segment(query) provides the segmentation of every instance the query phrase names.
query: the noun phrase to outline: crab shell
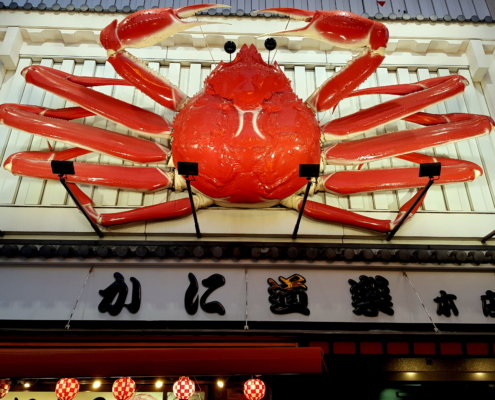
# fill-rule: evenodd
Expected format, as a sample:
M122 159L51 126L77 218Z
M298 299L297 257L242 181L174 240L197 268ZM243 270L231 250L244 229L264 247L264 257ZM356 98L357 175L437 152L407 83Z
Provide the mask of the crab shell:
M307 183L305 178L299 177L299 164L320 164L320 142L321 132L312 110L293 93L289 80L277 64L269 65L263 61L254 45L248 46L244 45L233 62L227 63L221 62L206 80L204 88L187 103L175 117L172 152L174 163L180 161L199 162L199 174L192 183L195 189L214 200L216 204L224 206L256 206L265 207L277 204L283 199L297 192Z

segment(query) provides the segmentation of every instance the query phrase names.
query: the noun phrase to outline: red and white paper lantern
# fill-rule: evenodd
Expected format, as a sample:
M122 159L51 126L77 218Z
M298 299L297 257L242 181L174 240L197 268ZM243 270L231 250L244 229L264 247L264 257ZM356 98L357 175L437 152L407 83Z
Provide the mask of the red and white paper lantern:
M266 389L265 385L263 381L259 379L251 379L247 381L246 381L244 385L244 394L248 400L258 400L262 399L265 395Z
M117 379L114 383L112 387L112 392L116 400L127 400L131 398L134 394L136 390L136 385L134 381L129 377L124 377Z
M55 392L57 399L62 400L70 400L74 399L79 392L80 385L77 379L71 378L62 378L57 382Z
M0 379L0 399L6 396L10 389L11 381L8 379Z
M173 388L173 392L176 397L181 400L186 400L190 398L195 392L195 386L194 382L187 377L180 377L179 380L174 383Z

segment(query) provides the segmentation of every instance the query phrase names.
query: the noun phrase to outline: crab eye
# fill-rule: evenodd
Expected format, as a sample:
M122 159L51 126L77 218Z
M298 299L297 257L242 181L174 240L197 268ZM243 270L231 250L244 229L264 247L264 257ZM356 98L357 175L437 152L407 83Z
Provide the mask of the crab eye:
M229 54L231 54L235 52L236 48L236 44L232 41L227 41L224 45L224 50Z
M276 48L277 44L276 40L273 38L267 38L265 41L264 45L267 50L270 51L274 50Z

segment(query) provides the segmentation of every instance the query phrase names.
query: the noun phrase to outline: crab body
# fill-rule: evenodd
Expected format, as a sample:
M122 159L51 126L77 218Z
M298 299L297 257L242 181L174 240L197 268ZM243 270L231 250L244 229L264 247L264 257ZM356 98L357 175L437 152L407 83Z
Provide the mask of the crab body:
M60 151L27 151L9 155L3 167L15 174L46 179L57 179L50 170L51 160L68 160L93 151L143 165L133 166L74 163L76 174L66 177L69 187L91 220L103 226L151 220L165 220L191 215L193 207L199 209L214 204L231 207L268 207L279 204L303 212L305 216L322 221L387 232L402 224L404 214L412 217L424 199L420 191L401 207L395 219L381 220L313 201L303 202L301 193L308 180L299 176L299 165L318 164L323 172L325 164L356 165L356 170L347 169L321 175L314 181L313 190L343 195L381 190L423 187L428 180L420 177L416 166L393 169L366 169L363 165L386 158L395 157L414 164L436 162L441 164L442 174L436 182L445 184L472 180L484 173L479 166L469 161L429 156L418 152L424 149L489 134L495 124L490 117L470 114L431 114L423 112L425 108L462 93L468 81L464 77L457 75L427 79L419 82L363 89L358 89L383 61L389 32L384 24L344 11L315 11L281 8L262 10L309 22L305 27L270 34L274 36L299 36L313 38L334 46L363 50L343 68L325 81L304 101L295 95L287 78L277 64L270 65L264 62L254 46L243 46L233 61L219 64L205 81L203 89L191 98L125 49L149 46L185 29L214 22L182 21L200 11L220 6L216 4L199 4L175 9L167 8L138 11L120 22L114 21L101 31L101 42L107 51L108 60L123 79L80 77L42 66L31 66L22 71L26 81L75 103L78 107L51 109L32 105L10 104L0 105L0 122L47 139L68 143L74 147ZM75 184L82 183L145 191L169 189L184 190L184 180L175 168L178 162L198 162L199 174L192 183L195 194L193 202L186 198L121 212L98 214L89 197ZM96 91L90 87L102 85L132 85L165 107L177 113L173 123L154 113ZM335 109L344 98L374 94L397 95L394 99L340 118L335 118L320 127L314 113ZM143 135L156 138L151 141L74 122L70 120L98 115ZM400 119L417 124L419 128L345 141L377 127ZM159 142L162 138L171 138L172 149ZM161 165L157 167L144 166L151 163Z
M244 46L232 63L221 63L206 80L204 88L185 105L175 117L172 152L174 161L200 162L198 178L192 183L196 189L219 204L232 206L247 205L262 207L278 204L281 200L297 192L306 184L306 180L299 177L298 164L319 164L321 155L319 143L321 132L313 113L307 105L293 93L288 79L277 65L267 65L254 46Z

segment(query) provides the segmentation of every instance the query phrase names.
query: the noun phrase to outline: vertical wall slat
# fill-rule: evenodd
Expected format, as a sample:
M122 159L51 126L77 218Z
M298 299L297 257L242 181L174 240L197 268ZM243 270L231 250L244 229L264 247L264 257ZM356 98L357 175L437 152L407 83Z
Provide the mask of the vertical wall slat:
M0 127L0 147L2 150L2 166L6 157L16 152L25 150L31 141L32 135L12 129L2 124ZM26 85L23 77L21 71L32 63L30 59L20 59L15 75L11 78L13 81L8 93L2 93L2 99L7 103L25 103L32 89L31 85ZM0 204L11 204L15 201L15 196L19 181L19 177L13 175L7 170L0 168ZM7 84L4 89L7 89Z
M347 98L341 101L338 106L340 115L340 117L346 116L354 113L359 110L359 99L356 97L350 97L352 98ZM356 194L354 195L349 195L349 208L352 209L359 210L366 209L369 204L369 200L362 195ZM355 166L350 166L343 169L347 170L352 170L356 168ZM357 140L361 137L357 137L349 140ZM336 72L340 71L341 68L336 68Z
M115 86L113 97L128 103L131 103L141 108L146 108L143 104L142 99L145 97L149 99L150 103L154 103L151 99L138 90L131 86ZM143 192L129 191L125 190L119 190L118 201L118 205L121 206L138 207L143 205ZM120 133L145 139L147 137L139 135L135 132L132 132L128 129L122 126L117 125L115 131ZM120 162L126 166L134 166L135 164L129 161L124 160ZM158 67L151 64L159 64L157 63L149 63L148 66L154 70L158 70ZM139 92L143 96L138 96L138 91ZM138 102L138 97L142 101ZM148 110L153 112L153 109Z
M145 193L144 196L143 203L145 206L154 204L158 204L166 201L169 195L169 190L168 189L150 193ZM154 111L155 113L164 117L169 121L173 121L175 113L171 110L155 102ZM149 63L149 66L154 69L159 70L160 74L169 78L170 80L170 76L168 73L168 68L160 66L159 63ZM157 141L167 147L171 147L169 141L162 139L157 139ZM163 168L166 166L163 164L150 164L149 167L156 167ZM179 77L176 78L172 76L173 82L177 82L177 86L178 84Z
M25 177L23 177L20 182L18 195L16 200L16 204L37 205L40 203L44 185L44 181L40 179ZM46 92L45 90L34 86L31 96L29 100L29 104L36 105L48 106L48 102L44 100ZM29 150L32 151L48 150L47 140L39 136L34 136ZM40 65L47 67L53 67L53 59L42 59Z
M470 207L468 197L463 184L453 184L449 185L445 185L444 190L446 197L449 212L450 211L469 211ZM458 159L457 146L453 143L442 146L438 146L436 149L439 156L445 156L454 159ZM455 108L455 99L452 99L438 104L438 109L441 114L452 112L451 110ZM447 76L451 73L446 69L439 69L438 76Z
M494 210L493 203L491 199L491 195L487 178L487 173L471 182L467 182L466 185L468 188L473 210L481 212ZM466 88L463 96L458 97L461 106L460 111L464 113L469 113L476 114L480 113L480 109L477 96L475 92L475 88L468 70L462 69L457 72L469 81L469 84ZM459 155L464 160L473 162L483 167L483 162L478 145L477 139L471 139L458 143ZM495 154L493 152L490 158L495 158Z
M429 211L447 211L447 205L442 186L438 185L433 185L430 189L423 203L424 210ZM430 74L428 70L424 68L418 69L416 74L413 73L413 79L410 80L413 82L415 82L430 78ZM433 157L437 155L437 148L427 149L422 152ZM435 114L439 113L438 107L435 104L424 111ZM418 128L422 126L413 124L408 124L413 128Z
M375 203L375 207L379 209L386 209L397 210L397 199L395 195L392 191L376 192L373 197ZM375 80L371 80L370 84L374 86L385 86L390 84L389 74L386 68L378 68L374 76ZM370 163L370 167L381 169L382 168L392 168L391 161L388 159L375 161L374 163ZM388 126L380 126L375 129L376 135L381 135L397 129L394 126L389 124ZM395 96L384 95L380 95L378 103L383 103L383 102L393 98Z
M96 187L93 196L93 200L96 206L113 206L117 205L118 189L112 188ZM108 62L103 66L98 66L96 70L96 76L108 78L115 78L116 74L112 66ZM115 123L109 121L102 117L97 115L94 118L93 126L102 129L106 129L115 130ZM107 164L122 165L122 160L106 155L100 155L99 160L99 164ZM112 97L115 88L112 86L101 86L94 89L95 90Z
M397 68L396 73L389 74L390 79L396 84L410 84L410 74L407 68ZM407 202L415 193L417 189L404 189L400 190L397 190L397 194L398 202L399 207ZM400 168L409 167L412 165L398 158L392 158L391 161L392 167L398 169L398 173L400 174ZM398 120L396 123L398 131L403 131L411 128L410 124L402 120Z
M322 85L332 73L327 71L325 67L315 67L315 87L318 87ZM339 201L338 196L330 193L325 193L325 204L335 207L341 207ZM332 113L329 109L328 111L319 113L317 115L320 125L322 125L328 122L332 119ZM325 166L324 173L322 174L329 174L335 172L337 169L335 165L330 164ZM343 198L346 203L346 209L347 207L347 198Z
M492 134L485 136L476 139L478 143L483 163L483 167L492 198L492 201L495 205L495 138L492 132ZM473 83L474 88L473 89L478 101L477 100L475 112L484 115L490 115L490 114L482 88L480 83ZM467 106L473 107L474 103L469 102Z
M97 63L93 60L85 60L82 66L81 76L95 76ZM99 159L99 153L90 153L85 155L81 156L76 159L77 162L87 162L98 163ZM96 186L84 184L86 185L79 185L80 189L87 195L92 198ZM95 117L86 117L81 123L92 125L94 121ZM50 185L58 184L58 182L48 181L45 191L51 194L52 190L47 190ZM50 200L50 198L47 199Z
M180 63L171 63L169 67L168 77L172 83L176 84L184 93L189 93L189 77L193 78L189 72L189 68L181 68ZM168 197L168 201L172 201L188 197L187 191L183 190L185 191L180 192L176 191L170 191ZM163 196L163 192L159 192L154 195L157 196ZM180 132L175 132L174 135L180 134ZM175 159L175 164L177 161Z

